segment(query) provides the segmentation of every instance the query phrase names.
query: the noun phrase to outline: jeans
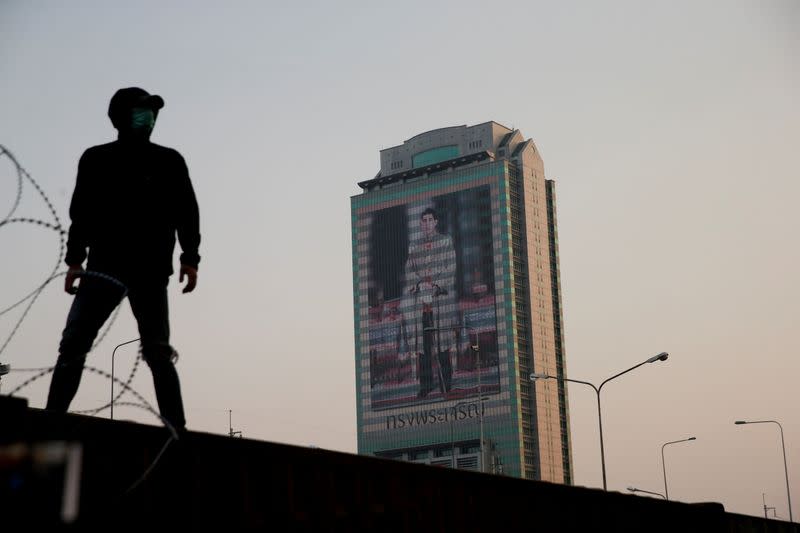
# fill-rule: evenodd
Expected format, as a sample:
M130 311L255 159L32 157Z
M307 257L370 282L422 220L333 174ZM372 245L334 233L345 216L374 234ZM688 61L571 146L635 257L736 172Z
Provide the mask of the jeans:
M59 355L50 386L46 409L61 412L66 412L78 389L87 355L100 329L122 299L122 289L105 280L86 276L81 279L79 288L69 312L59 348ZM134 316L137 320L143 357L151 369L160 414L176 429L185 427L185 419L178 375L172 360L173 349L169 343L169 329L167 283L166 279L146 282L133 282L128 288L127 296Z

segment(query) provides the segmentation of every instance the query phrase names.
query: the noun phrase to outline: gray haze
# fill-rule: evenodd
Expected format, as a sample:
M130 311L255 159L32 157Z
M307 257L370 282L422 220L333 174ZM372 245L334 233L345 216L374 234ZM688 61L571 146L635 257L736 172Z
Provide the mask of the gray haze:
M780 438L776 425L733 426L735 419L774 419L783 423L796 516L800 515L800 425L797 381L800 374L799 177L796 155L800 139L799 6L794 1L568 2L308 2L293 4L262 2L71 2L0 1L0 137L50 197L65 223L79 155L86 148L115 138L106 113L109 98L117 88L136 84L166 99L152 140L179 149L187 159L200 204L203 241L198 290L186 296L172 283L172 326L190 429L226 434L230 408L235 429L253 438L355 452L354 355L349 197L378 170L378 151L432 128L496 120L534 139L544 159L547 177L556 180L568 376L596 383L660 351L670 351L669 361L640 368L603 388L603 406L609 488L663 491L661 444L695 435L698 440L666 448L670 497L686 502L719 501L731 512L762 516L762 492L781 518L789 519ZM31 291L52 269L59 248L55 233L29 224L0 227L0 309ZM58 279L47 288L0 359L17 367L51 366L70 300ZM587 387L569 386L575 484L601 487L595 396ZM105 342L90 356L90 363L109 370L112 347L138 336L127 303ZM73 408L100 406L109 397L109 381L87 373ZM0 217L12 207L17 179L7 158L0 160ZM46 217L47 211L32 187L26 186L17 216ZM34 407L43 407L49 377L23 390ZM117 373L128 374L136 349L128 346L117 353ZM133 386L154 402L149 370L140 369ZM147 412L120 406L115 416L156 424ZM20 311L0 317L0 341L6 341ZM5 393L29 375L13 374L2 381Z

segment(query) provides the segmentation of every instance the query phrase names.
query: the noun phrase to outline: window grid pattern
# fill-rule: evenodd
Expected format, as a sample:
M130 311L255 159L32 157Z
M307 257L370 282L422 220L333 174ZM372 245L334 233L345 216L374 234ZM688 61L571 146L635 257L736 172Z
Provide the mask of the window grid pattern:
M518 372L520 387L520 410L522 434L522 451L525 477L531 479L539 479L538 451L535 442L535 432L532 422L535 416L535 397L531 392L531 386L525 381L533 369L530 346L528 302L527 293L528 281L527 276L528 268L522 236L525 232L522 204L523 195L521 173L516 165L509 165L509 188L511 231L511 243L514 277L514 300L516 320L516 348L518 359Z
M512 365L514 354L511 330L513 307L510 272L511 268L510 233L508 201L507 166L504 162L497 162L455 171L448 171L395 188L372 191L352 198L354 299L356 338L356 373L359 384L369 379L369 359L364 357L370 335L364 335L368 315L361 311L368 298L366 281L369 276L368 238L364 234L373 212L393 206L403 205L485 184L491 185L492 212L479 219L477 224L490 224L493 237L494 263L498 315L497 330L504 340L498 343L501 361L501 396L486 401L485 434L485 448L493 450L485 460L485 467L509 475L521 475L520 429L510 406L516 405L517 383ZM449 419L441 420L453 402L443 402L435 414L440 420L421 429L429 436L422 438L410 432L388 441L379 436L391 416L391 425L400 425L399 416L409 409L384 411L376 415L370 404L370 389L361 385L357 392L359 430L358 434L359 452L380 455L385 449L412 448L425 443L450 441ZM452 438L459 440L477 437L478 431L477 416L455 423ZM446 461L438 456L435 461Z
M556 214L555 203L555 183L551 180L546 180L546 190L549 243L549 251L551 262L551 286L555 336L554 341L558 377L563 378L567 377L565 370L565 356L563 342L563 315L561 301L561 294L559 264ZM561 444L565 484L573 484L572 474L571 439L568 414L568 401L565 382L560 378L558 382L559 413L562 440Z

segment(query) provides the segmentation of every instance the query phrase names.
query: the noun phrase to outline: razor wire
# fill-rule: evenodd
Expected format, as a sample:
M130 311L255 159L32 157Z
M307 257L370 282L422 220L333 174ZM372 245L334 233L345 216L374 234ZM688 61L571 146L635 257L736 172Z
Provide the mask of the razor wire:
M122 386L125 391L131 392L146 408L150 412L160 419L165 420L161 416L145 398L126 383L118 378L112 376L107 372L98 368L88 365L84 365L84 370L94 373L113 381ZM24 369L16 370L12 368L11 372L28 370L39 371L33 377L29 378L9 392L9 396L13 395L21 390L33 382L48 374L53 372L58 364L51 367L46 367L39 369ZM109 407L110 403L97 409L98 412ZM166 422L165 423L172 432L176 431ZM67 366L61 362L60 366Z
M115 405L123 405L119 401L126 391L130 389L130 385L136 373L142 358L142 348L140 343L138 352L132 368L125 382L121 391L111 398L111 401L99 407L92 409L80 410L72 411L77 414L82 414L95 415L98 413Z
M81 410L73 410L72 413L94 415L114 405L121 405L120 398L129 390L133 390L130 385L143 358L141 345L140 344L137 356L135 360L132 368L127 378L123 384L122 390L114 396L110 402L96 408ZM38 372L39 374L31 378L17 387L11 392L17 392L34 381L54 371L57 365L50 367L28 368L12 368L9 372ZM140 339L134 339L132 342ZM114 381L117 381L115 377Z
M6 147L0 144L0 157L7 156L14 166L17 174L17 187L15 199L9 212L0 222L0 227L16 223L35 225L57 232L59 239L59 252L53 269L43 283L19 301L0 311L1 317L28 301L27 305L11 332L0 347L0 356L4 352L26 318L33 305L50 282L66 274L58 271L65 252L65 237L67 233L62 224L52 203L39 185ZM120 495L125 497L142 484L154 469L170 444L179 439L176 429L140 394L130 386L142 358L141 344L129 376L124 382L100 369L86 365L82 359L83 369L97 374L121 385L122 389L110 402L97 408L74 412L94 415L114 405L131 406L146 410L157 417L169 431L170 435L154 459L141 475ZM53 222L25 217L13 217L22 201L24 180L29 181L41 197L51 214ZM105 328L90 348L89 354L104 340L117 318L127 292L127 287L115 278L99 272L82 271L80 277L97 277L118 286L123 291L119 302ZM37 373L13 389L8 395L18 392L30 384L54 371L54 367L9 369L13 372L21 372L32 371ZM117 402L126 392L131 392L141 403ZM173 352L173 360L177 361L177 352Z
M16 169L17 179L16 196L9 212L0 222L0 228L15 223L39 226L56 232L59 237L59 252L53 269L44 282L20 300L0 311L0 317L28 302L13 328L0 347L0 357L17 333L32 307L46 287L55 279L65 275L66 271L58 271L64 257L66 245L65 238L67 233L52 203L42 188L20 163L10 150L0 143L0 158L6 155ZM13 217L21 203L24 186L27 181L31 184L47 207L52 217L52 221L43 220L26 217ZM161 415L154 410L146 400L129 386L141 361L141 347L128 378L124 383L113 377L114 382L120 383L123 387L122 391L107 404L94 409L85 410L79 412L95 414L109 407L125 393L129 391L142 400L149 410L168 425ZM17 369L11 368L11 372L38 372L33 376L25 380L7 395L12 395L55 370L55 365L50 367ZM104 273L91 271L82 271L79 277L95 277L115 285L122 290L120 304L124 301L127 294L127 288L122 282ZM116 320L121 309L121 305L118 304L104 329L98 336L90 349L89 354L104 340ZM84 366L85 369L111 379L110 375L93 367ZM169 426L174 435L174 429Z
M127 496L142 484L154 469L170 444L178 438L170 435L161 449L151 463L145 470L142 475L123 492L119 497L123 497ZM129 404L133 406L139 406L136 404Z

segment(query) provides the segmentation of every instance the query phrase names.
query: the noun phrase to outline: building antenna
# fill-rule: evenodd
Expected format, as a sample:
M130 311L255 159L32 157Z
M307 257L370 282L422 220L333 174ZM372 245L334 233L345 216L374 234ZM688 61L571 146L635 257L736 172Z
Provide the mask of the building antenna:
M232 437L239 436L237 437L242 438L242 432L240 431L234 431L232 427L232 410L229 409L229 436Z
M765 497L765 493L762 493L762 499L764 511L765 519L768 519L768 510L772 510L774 515L775 513L775 507L768 507L766 504Z

